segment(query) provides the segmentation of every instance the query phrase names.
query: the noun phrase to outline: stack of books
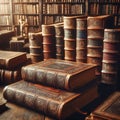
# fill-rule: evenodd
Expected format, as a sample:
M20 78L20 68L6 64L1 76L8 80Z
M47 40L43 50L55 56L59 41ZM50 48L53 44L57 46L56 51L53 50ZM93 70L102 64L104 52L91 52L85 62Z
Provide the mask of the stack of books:
M85 106L89 103L94 100L98 97L96 77L95 73L96 65L70 61L55 59L47 59L47 60L32 64L22 67L21 73L22 75L22 80L7 86L4 88L3 93L4 98L10 103L23 106L43 114L51 118L62 120L67 118L74 113L78 112L81 108Z
M21 79L21 70L22 66L26 65L27 63L27 57L25 52L20 52L10 51L6 51L0 50L0 83L3 84L8 84L12 83Z

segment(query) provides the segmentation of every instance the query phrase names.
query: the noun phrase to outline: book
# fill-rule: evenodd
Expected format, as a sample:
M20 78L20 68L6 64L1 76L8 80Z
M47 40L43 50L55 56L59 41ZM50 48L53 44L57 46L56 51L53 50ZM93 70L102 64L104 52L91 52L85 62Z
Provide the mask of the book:
M112 93L102 104L98 106L99 107L95 109L91 114L91 116L94 118L91 120L97 120L95 119L100 120L120 120L120 108L119 110L120 106L120 92L119 91L115 91L117 92Z
M38 84L36 84L22 80L21 81L14 83L5 87L3 91L3 95L5 99L9 102L20 105L24 106L42 113L46 115L57 119L62 120L68 117L74 113L93 100L97 97L98 97L97 87L96 83L89 84L87 87L83 88L80 88L82 89L75 92L70 92L63 90L45 86ZM89 100L88 98L89 96Z
M0 114L4 111L5 107L5 106L7 102L3 97L2 91L3 91L4 86L2 84L0 87Z
M18 66L26 62L27 61L27 57L25 52L20 52L10 51L6 51L0 50L0 68L2 69L6 69L13 70L17 67L20 67Z
M69 90L72 91L70 90L76 89L82 86L83 86L90 81L92 81L95 77L95 73L96 65L84 63L79 63L71 61L62 60L56 59L50 59L43 61L33 64L22 67L21 73L22 75L22 79L32 82L41 84L58 88Z
M31 120L56 120L54 119L53 119L41 113L39 113L35 111L28 109L19 105L14 104L7 102L5 106L5 110L1 113L3 114L0 114L0 120L26 120L24 119Z
M16 70L12 71L13 70L0 69L0 83L5 84L10 84L17 81L21 80L21 69Z

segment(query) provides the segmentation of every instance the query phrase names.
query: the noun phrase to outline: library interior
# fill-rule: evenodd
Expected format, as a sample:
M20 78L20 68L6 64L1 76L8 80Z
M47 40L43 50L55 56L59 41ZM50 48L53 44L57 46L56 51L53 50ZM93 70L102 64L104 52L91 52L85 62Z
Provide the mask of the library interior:
M120 120L120 46L120 0L5 0L1 0L0 3L0 120Z

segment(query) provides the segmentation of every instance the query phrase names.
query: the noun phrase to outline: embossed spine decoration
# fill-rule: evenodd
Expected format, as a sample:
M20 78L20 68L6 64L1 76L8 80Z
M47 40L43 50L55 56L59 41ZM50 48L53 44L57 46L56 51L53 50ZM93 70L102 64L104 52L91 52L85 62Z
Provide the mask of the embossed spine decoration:
M42 33L29 33L29 43L30 47L29 45L30 52L30 56L33 64L34 63L35 63L43 60L43 52L42 41L43 43Z
M55 31L56 45L56 59L64 59L64 30L63 26L64 28L63 24L64 23L60 24L55 24Z
M111 85L115 85L115 87L118 81L119 64L120 58L120 29L105 29L104 32L103 50L103 54L102 69L102 73L101 82L105 84Z
M64 119L70 115L75 111L75 108L71 105L76 103L80 96L80 94L76 93L69 92L56 89L40 85L31 83L24 81L20 81L19 83L15 83L4 88L3 94L4 98L8 100L9 102L13 102L18 104L21 105L28 107L39 112L41 112L49 116L60 120ZM67 111L67 112L65 115L64 113ZM72 109L69 108L72 106Z
M64 50L65 56L64 54L64 59L70 61L76 61L76 17L72 16L66 16L63 18L64 24Z
M53 24L47 25L43 24L42 26L42 30L43 42L43 56L44 60L51 58L55 58L56 54L55 56L56 52L55 49L56 51L55 46L55 28Z
M110 25L112 24L113 26L114 21L113 23L113 16L108 15L105 15L101 16L96 16L90 17L90 15L87 19L87 29L88 33L87 48L87 62L90 63L96 64L98 66L96 70L96 75L101 76L102 65L103 51L102 52L103 48L103 44L104 34L104 29L110 27L114 27L112 26Z
M82 62L86 63L87 61L87 18L86 17L84 18L76 18L76 61L78 62Z
M5 85L13 83L17 81L21 80L21 69L16 70L12 71L13 70L0 69L0 83L3 84L7 84Z

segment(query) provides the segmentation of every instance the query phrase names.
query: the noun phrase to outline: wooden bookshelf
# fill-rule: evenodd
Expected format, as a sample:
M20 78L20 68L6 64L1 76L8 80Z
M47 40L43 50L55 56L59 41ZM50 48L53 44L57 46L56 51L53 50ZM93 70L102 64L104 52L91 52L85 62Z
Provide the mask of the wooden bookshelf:
M106 0L102 1L103 0L88 0L88 8L89 12L88 10L88 15L113 15L114 17L114 21L115 21L114 25L117 27L118 26L120 26L120 6L119 8L120 4L120 0L108 0L110 1Z
M3 0L5 1L0 1L0 30L10 30L12 26L11 23L11 13L10 0Z
M42 18L41 22L44 24L49 24L53 23L62 22L63 20L63 16L68 16L73 15L71 16L76 15L74 16L79 15L84 15L85 13L85 1L87 0L73 0L75 1L69 0L42 0L42 4L41 17Z
M27 19L28 23L29 30L30 32L41 31L41 25L44 24L49 24L54 23L63 22L63 16L67 16L86 15L90 16L103 15L110 14L108 15L113 15L115 20L115 26L118 27L120 26L120 9L119 4L120 6L120 0L96 0L53 0L3 0L5 1L0 1L0 30L8 29L10 30L16 26L19 26L19 20L20 18L25 19Z

